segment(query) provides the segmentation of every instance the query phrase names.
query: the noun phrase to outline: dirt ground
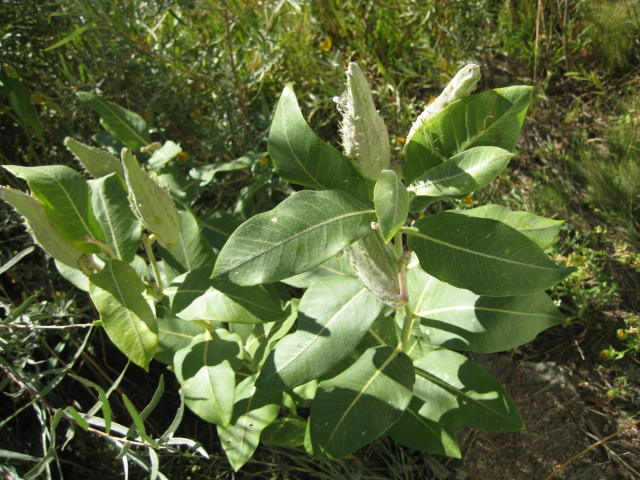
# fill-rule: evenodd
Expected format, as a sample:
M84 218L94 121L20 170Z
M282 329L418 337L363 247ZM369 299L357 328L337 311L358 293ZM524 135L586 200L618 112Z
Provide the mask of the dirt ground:
M480 355L475 360L502 381L518 408L526 426L526 430L504 434L493 434L475 431L461 431L464 463L460 470L460 477L475 480L543 480L547 478L585 480L640 479L640 442L639 425L630 426L640 418L637 414L637 384L629 388L622 397L611 398L606 394L615 384L615 378L620 375L598 357L598 352L609 344L611 331L588 332L582 337L574 332L558 328L544 334L536 343L547 343L542 350L534 344L510 354ZM545 358L527 358L527 352L547 352ZM631 358L622 360L631 363L637 373L640 361ZM586 451L592 445L609 436L609 440Z

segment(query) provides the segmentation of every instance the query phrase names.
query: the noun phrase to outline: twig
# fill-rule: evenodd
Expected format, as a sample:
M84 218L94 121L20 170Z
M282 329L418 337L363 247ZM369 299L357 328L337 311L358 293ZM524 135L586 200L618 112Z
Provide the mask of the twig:
M31 325L8 323L10 324L0 324L0 327L9 328L13 328L36 329L56 329L81 328L85 328L92 327L94 324L78 324L59 326L43 326Z
M569 459L569 460L552 472L553 473L544 480L548 480L552 478L566 467L575 460L585 454L589 451L605 442L631 428L636 425L640 424L640 420L638 420L633 423L621 429L609 436L589 446L588 448Z

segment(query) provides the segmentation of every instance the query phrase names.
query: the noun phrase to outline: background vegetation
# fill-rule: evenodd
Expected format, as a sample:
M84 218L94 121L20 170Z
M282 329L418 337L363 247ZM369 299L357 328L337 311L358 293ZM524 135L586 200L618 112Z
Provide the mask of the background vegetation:
M640 6L636 0L454 0L449 2L398 0L281 0L75 1L12 0L0 3L0 158L2 164L39 165L63 163L78 167L61 143L67 135L89 144L99 128L97 117L75 98L75 91L91 91L142 115L154 129L154 140L179 142L185 152L178 168L188 169L264 152L270 119L283 86L294 81L305 118L323 139L336 145L338 113L332 98L340 94L347 62L357 60L369 79L398 151L413 120L464 63L480 63L483 75L478 91L515 84L534 85L534 102L525 123L519 154L493 187L456 205L481 205L498 198L515 208L567 220L562 238L549 253L580 270L552 292L571 322L565 334L591 338L583 347L597 362L618 372L610 393L637 413L640 400L629 386L638 376L637 364L626 360L637 353L640 305L638 236L640 232ZM7 263L32 243L16 214L4 203L0 207L0 318L0 396L0 448L37 457L45 455L52 440L51 419L57 409L71 406L84 411L97 401L96 391L69 377L70 372L88 379L108 390L127 363L102 332L82 327L98 317L86 296L63 280L45 254L37 248L16 264ZM435 478L436 472L455 471L456 463L402 449L384 438L343 461L316 463L296 449L264 445L242 474L247 478ZM203 214L234 212L240 198L250 198L252 207L243 210L244 217L270 208L287 193L264 162L244 170L220 174L199 193L194 209ZM57 459L39 474L53 478L121 478L123 469L107 439L62 422L58 427ZM232 478L212 428L186 411L178 435L198 441L210 455L210 460L184 452L160 454L161 470L170 478ZM149 403L163 373L167 389L149 422L153 435L160 435L171 422L179 405L176 380L157 363L148 375L132 366L118 387L140 411ZM34 464L31 458L6 458L0 472L24 476ZM114 399L115 418L127 423L127 408ZM2 169L3 182L18 188L17 180ZM131 466L130 477L145 478L144 469Z

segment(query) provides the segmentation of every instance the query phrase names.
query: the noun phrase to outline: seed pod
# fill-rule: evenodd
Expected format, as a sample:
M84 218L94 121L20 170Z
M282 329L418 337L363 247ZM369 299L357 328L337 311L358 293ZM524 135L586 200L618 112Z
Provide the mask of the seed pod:
M386 304L392 306L402 305L406 303L400 297L399 274L399 264L393 244L385 244L379 231L374 230L353 244L345 248L350 260L361 283Z
M158 240L165 248L171 249L178 245L180 229L180 219L178 211L170 194L157 183L141 168L129 149L123 149L122 158L125 171L126 182L129 189L131 206L134 213L140 220L146 229L157 236Z
M21 215L26 219L29 231L37 244L38 244L50 255L60 262L74 269L81 269L80 261L85 254L63 237L48 217L43 207L36 198L20 191L5 187L0 186L0 198L8 203Z
M375 108L367 80L358 65L352 62L348 68L347 75L346 92L340 97L335 97L338 108L343 117L340 127L340 131L345 155L350 157L357 170L366 178L376 180L382 170L389 169L391 159L389 137L385 124Z

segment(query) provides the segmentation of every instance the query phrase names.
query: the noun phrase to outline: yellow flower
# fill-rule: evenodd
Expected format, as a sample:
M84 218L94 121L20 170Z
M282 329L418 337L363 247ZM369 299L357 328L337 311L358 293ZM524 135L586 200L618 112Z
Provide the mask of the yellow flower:
M326 35L324 40L319 46L320 50L324 52L330 51L332 47L332 40L330 36Z

